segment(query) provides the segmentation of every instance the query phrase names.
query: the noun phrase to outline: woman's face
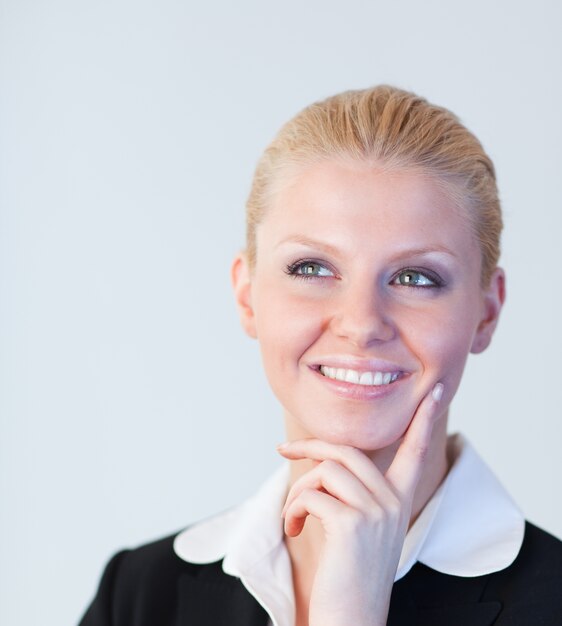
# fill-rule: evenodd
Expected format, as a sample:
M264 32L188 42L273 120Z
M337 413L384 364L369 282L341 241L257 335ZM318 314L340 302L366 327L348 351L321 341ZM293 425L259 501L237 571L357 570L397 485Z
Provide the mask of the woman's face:
M284 408L289 437L316 437L330 442L350 445L369 451L389 446L403 435L419 403L438 381L444 382L443 415L458 386L468 353L482 351L488 345L503 301L503 272L497 269L487 290L480 288L481 252L464 215L432 179L412 170L385 171L362 163L327 161L307 168L280 192L256 231L257 252L254 272L250 272L243 255L234 260L233 279L244 327L248 333L259 340L265 370L272 388Z

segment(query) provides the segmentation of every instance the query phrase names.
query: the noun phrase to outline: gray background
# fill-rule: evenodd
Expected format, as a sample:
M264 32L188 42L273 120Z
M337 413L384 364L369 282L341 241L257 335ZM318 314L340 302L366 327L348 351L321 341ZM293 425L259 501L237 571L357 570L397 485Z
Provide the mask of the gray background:
M559 1L377 2L313 0L192 2L175 0L5 1L0 3L0 525L0 624L55 626L75 623L93 594L103 565L114 550L156 538L247 497L279 462L273 445L283 439L280 412L261 372L257 347L239 330L228 277L230 259L243 242L243 207L257 157L281 123L309 102L341 90L388 82L416 91L454 110L478 135L496 162L505 211L504 264L508 272L508 301L491 350L470 359L463 385L454 403L452 429L465 431L532 520L562 536L561 496L561 284L561 7Z

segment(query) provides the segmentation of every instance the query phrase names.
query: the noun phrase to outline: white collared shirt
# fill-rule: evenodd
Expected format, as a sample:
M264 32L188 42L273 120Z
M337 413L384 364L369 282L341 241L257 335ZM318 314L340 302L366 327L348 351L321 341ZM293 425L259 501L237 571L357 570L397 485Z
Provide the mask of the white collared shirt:
M522 545L525 521L523 515L489 468L461 435L449 436L448 445L454 462L448 474L407 533L395 578L399 581L418 561L444 574L468 577L483 575L504 569L514 561ZM287 493L289 481L289 464L285 463L268 479L254 496L235 508L190 527L175 537L174 548L176 554L185 561L202 564L224 559L222 567L225 573L240 578L243 584L270 615L270 626L294 626L295 607L290 558L284 542L281 512Z

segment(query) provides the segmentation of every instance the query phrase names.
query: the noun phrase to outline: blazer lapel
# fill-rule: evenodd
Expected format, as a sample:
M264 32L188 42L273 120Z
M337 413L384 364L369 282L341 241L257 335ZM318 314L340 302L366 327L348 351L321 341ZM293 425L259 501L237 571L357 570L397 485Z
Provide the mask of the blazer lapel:
M422 609L418 610L415 622L408 622L421 626L491 626L495 621L501 609L501 604L498 602L486 602L470 605L461 605L445 607Z
M468 578L445 575L418 563L412 569L406 576L394 585L388 622L388 626L448 626L491 626L495 621L502 608L501 602L493 600L481 601L489 576Z
M269 617L267 613L237 578L228 575L223 572L220 562L204 566L198 570L197 575L186 573L178 580L178 609L176 626L267 626Z
M406 576L394 585L390 607L388 626L478 626L492 626L502 608L501 602L492 600L484 602L482 598L488 577L463 578L442 574L418 563ZM220 561L184 573L178 581L178 609L175 626L267 626L269 617L267 613L237 578L224 574Z

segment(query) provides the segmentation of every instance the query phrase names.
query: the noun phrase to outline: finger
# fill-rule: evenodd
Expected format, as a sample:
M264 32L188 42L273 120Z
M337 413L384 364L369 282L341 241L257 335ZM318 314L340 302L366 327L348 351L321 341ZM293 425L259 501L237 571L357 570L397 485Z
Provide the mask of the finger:
M301 439L283 444L277 448L279 453L286 458L293 460L308 459L319 461L331 460L337 462L351 472L372 493L384 492L388 487L384 477L367 455L358 449L351 446L333 444L317 439Z
M440 402L443 391L443 384L439 382L434 387L425 397L418 407L412 419L401 444L390 467L386 473L386 478L399 494L408 498L412 498L422 473L430 446L432 429L438 414Z
M307 517L311 515L321 521L323 525L327 523L329 519L334 519L343 513L347 507L332 496L314 489L305 489L299 495L290 505L287 510L285 516L284 528L285 532L288 536L294 537L299 535L303 528Z
M396 505L396 497L390 486L384 483L384 489L373 494L353 473L337 462L330 459L324 461L302 476L294 483L289 491L285 505L283 509L283 514L304 489L322 490L347 505L365 512L369 512L373 505L388 507Z

